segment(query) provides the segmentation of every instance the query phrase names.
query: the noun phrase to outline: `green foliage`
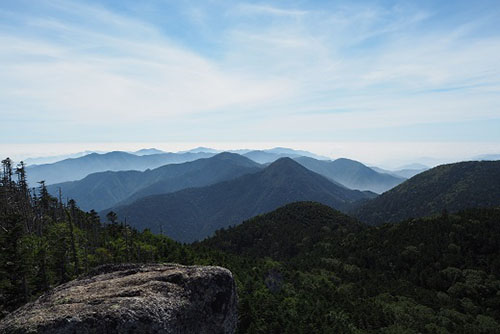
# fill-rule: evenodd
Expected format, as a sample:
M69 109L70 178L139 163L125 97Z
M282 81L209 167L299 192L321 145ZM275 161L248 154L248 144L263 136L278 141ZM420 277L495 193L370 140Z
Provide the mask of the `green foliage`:
M0 317L55 286L73 279L99 265L108 263L174 261L188 264L192 257L187 247L177 243L166 237L154 235L147 230L141 233L125 225L116 222L116 217L110 216L111 224L103 225L99 222L99 218L95 212L86 213L78 209L75 202L70 200L66 206L50 196L42 182L38 193L30 194L23 179L13 182L10 161L5 161L0 187Z
M399 224L367 227L327 207L312 203L296 203L281 208L269 214L257 217L233 228L218 231L214 237L192 246L225 252L224 260L215 263L230 268L239 280L240 312L240 333L284 332L289 333L328 332L351 333L500 333L500 274L499 267L500 209L473 209L455 215L408 221Z
M29 193L22 182L14 182L5 163L0 185L0 311L5 314L60 283L73 279L101 264L129 262L175 262L185 264L219 265L229 268L235 276L239 299L239 333L500 333L500 209L472 209L453 215L448 214L376 227L368 227L326 206L311 202L290 204L266 215L256 217L240 225L216 232L215 236L200 243L184 245L147 230L140 232L112 218L110 224L102 225L95 211L83 212L71 200L66 206L49 196L43 183L38 195Z

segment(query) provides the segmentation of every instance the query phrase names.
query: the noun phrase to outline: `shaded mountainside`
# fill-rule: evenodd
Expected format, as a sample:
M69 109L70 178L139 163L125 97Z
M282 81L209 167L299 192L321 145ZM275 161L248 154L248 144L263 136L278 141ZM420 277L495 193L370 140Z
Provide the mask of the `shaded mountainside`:
M436 167L417 175L378 197L366 202L355 211L354 215L363 221L370 224L380 224L386 222L395 222L414 217L420 217L440 213L445 209L453 212L469 208L483 207L492 207L500 205L500 161L471 161L444 165Z
M294 203L262 216L256 217L237 226L215 232L215 236L205 240L197 245L201 249L221 250L234 256L233 261L226 254L224 260L234 265L225 264L242 279L240 293L242 313L240 317L239 331L250 334L258 324L261 333L281 332L294 333L465 333L500 333L500 243L500 209L471 209L458 214L419 219L376 227L368 227L330 208L314 203Z
M150 195L168 193L187 188L205 186L238 177L245 174L257 172L261 167L256 163L240 155L229 153L221 153L212 157L179 164L170 164L151 170L147 170L143 172L133 171L104 172L91 174L79 181L67 182L48 186L48 191L56 197L60 187L64 198L71 198L77 201L82 209L87 210L93 209L99 211L116 205L120 202L129 203L138 198Z
M332 161L328 160L318 160L307 157L299 157L294 159L305 167L313 171L339 183L351 189L366 190L378 193L382 193L401 183L406 179L378 172L357 161L343 158Z
M47 188L50 194L57 197L60 188L63 199L73 199L77 201L82 209L88 211L92 209L100 210L113 205L126 198L136 190L143 182L142 172L136 171L110 172L93 173L78 181L72 181L50 185Z
M173 163L181 163L209 157L215 154L202 152L198 153L168 153L145 155L139 155L118 151L103 154L93 153L77 158L67 159L50 164L36 165L27 168L28 181L31 186L36 186L38 182L44 180L48 184L52 184L70 181L79 180L90 174L98 172L109 171L137 170L142 171L151 168L156 168L163 165Z
M346 210L356 201L365 200L374 195L367 193L348 189L333 183L324 177L309 170L288 158L282 158L263 170L257 173L245 175L236 179L219 183L206 187L184 190L170 194L151 196L139 199L129 205L113 208L121 219L125 219L133 226L139 229L149 228L155 232L161 231L176 240L186 242L202 239L210 235L217 229L238 223L253 216L267 212L289 203L302 200L316 201L338 209ZM109 210L105 210L100 216L104 216Z
M246 174L254 173L262 169L262 166L252 160L237 154L224 152L218 154L211 158L196 160L192 162L177 166L171 165L164 166L157 169L161 172L162 178L146 187L135 191L132 195L121 201L118 205L128 204L140 198L152 195L163 194L172 192L188 188L197 188L236 178Z

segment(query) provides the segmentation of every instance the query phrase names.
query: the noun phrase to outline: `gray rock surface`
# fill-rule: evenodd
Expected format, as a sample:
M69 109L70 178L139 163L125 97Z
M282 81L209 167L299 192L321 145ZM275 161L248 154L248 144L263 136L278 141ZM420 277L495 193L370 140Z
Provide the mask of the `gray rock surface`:
M237 301L235 285L231 272L221 267L199 266L183 266L174 264L156 265L147 265L125 264L98 267L91 275L60 285L37 300L22 307L10 314L0 322L0 333L83 333L215 333L234 333L237 321Z

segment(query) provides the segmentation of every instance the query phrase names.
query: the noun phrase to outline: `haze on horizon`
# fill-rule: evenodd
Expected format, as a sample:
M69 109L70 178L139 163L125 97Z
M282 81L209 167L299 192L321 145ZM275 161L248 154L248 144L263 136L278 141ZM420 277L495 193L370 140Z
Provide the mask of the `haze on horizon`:
M277 2L211 1L88 1L84 4L67 0L0 2L0 116L4 128L0 136L0 154L32 156L88 150L133 149L156 146L161 149L180 150L202 145L218 148L266 148L281 146L307 150L332 157L344 156L372 163L418 161L424 157L451 161L489 153L500 153L500 3L496 1L346 1Z

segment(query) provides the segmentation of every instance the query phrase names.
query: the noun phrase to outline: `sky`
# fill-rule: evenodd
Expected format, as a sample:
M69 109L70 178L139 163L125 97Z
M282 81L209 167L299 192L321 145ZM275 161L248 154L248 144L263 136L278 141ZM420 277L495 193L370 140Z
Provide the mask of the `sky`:
M168 0L73 1L67 0L0 0L0 154L20 157L103 149L133 149L152 146L173 151L202 145L220 148L265 148L283 146L309 150L332 157L342 156L379 164L399 163L429 159L444 161L466 159L479 154L500 153L500 1L490 1L260 1L208 0L204 1Z

